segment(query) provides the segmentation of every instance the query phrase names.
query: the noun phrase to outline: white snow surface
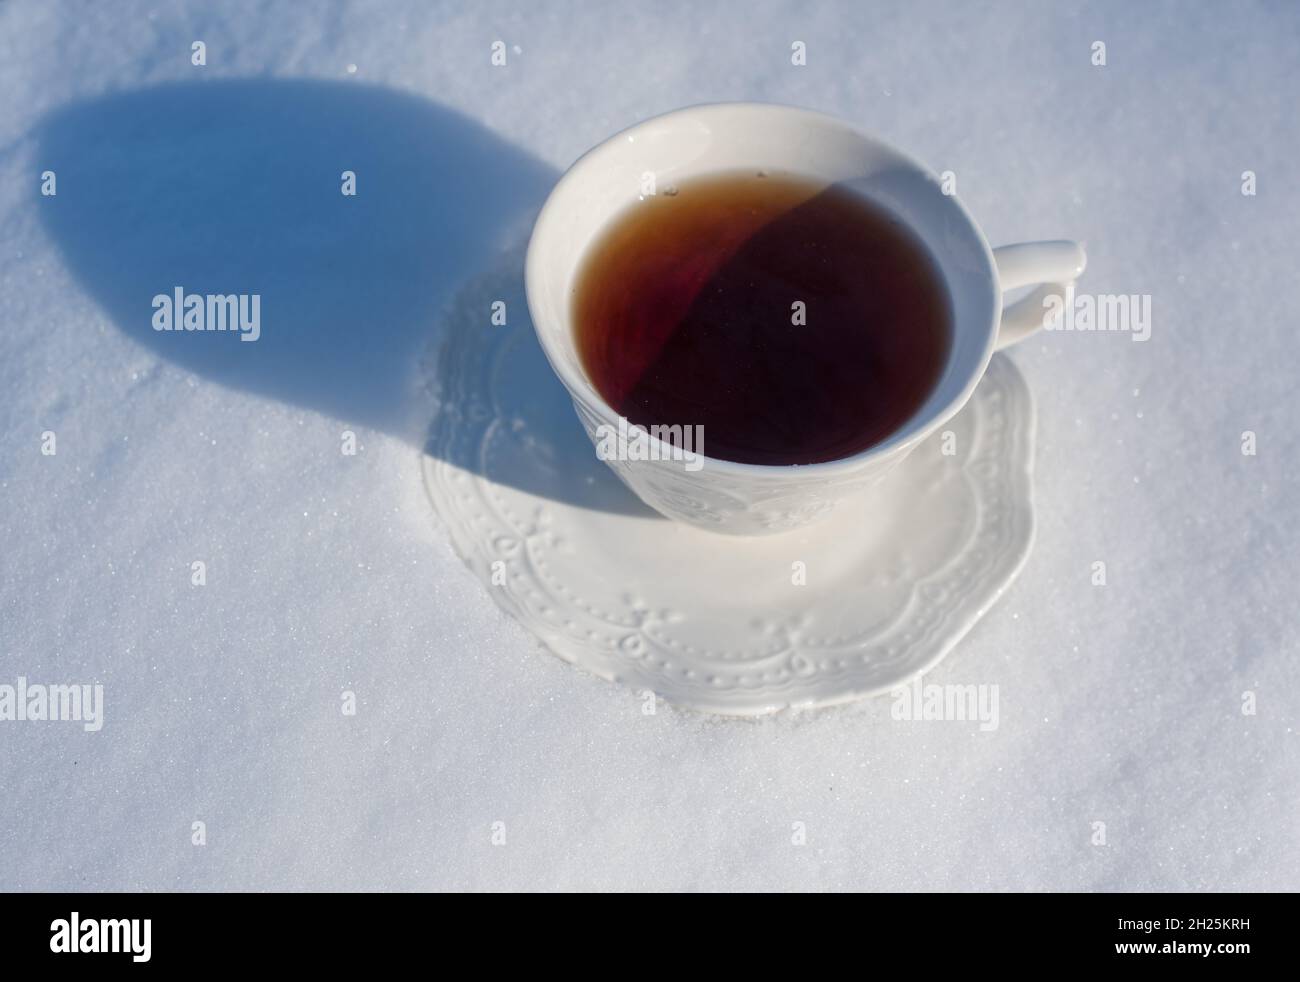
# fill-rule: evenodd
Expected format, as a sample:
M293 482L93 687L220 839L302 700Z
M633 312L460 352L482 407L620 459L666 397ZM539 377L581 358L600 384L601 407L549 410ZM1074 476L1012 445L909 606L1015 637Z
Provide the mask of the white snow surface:
M1300 127L1295 126L1300 7L1284 3L798 3L58 2L15 0L0 7L0 682L103 683L104 729L57 722L0 721L0 888L7 890L472 889L1264 890L1300 888L1297 746L1300 399L1295 277L1300 210ZM1152 295L1153 335L1047 333L1014 351L1037 399L1037 543L1020 578L927 681L999 685L1001 726L892 720L890 699L746 722L684 713L578 672L538 649L454 556L420 485L420 437L430 416L419 364L458 288L517 250L551 181L584 150L625 125L684 104L740 99L794 103L841 115L957 175L957 190L994 243L1068 236L1088 244L1084 292ZM188 272L187 288L264 292L259 358L225 348L166 345L149 328L149 298ZM358 161L357 199L338 195L338 174ZM300 357L294 344L318 328L329 343ZM340 454L342 430L358 433L359 454ZM40 195L42 171L56 171L58 195ZM193 561L207 562L207 586L191 586ZM793 41L807 44L807 66L790 65ZM506 43L507 66L490 65L495 40ZM193 41L206 43L207 65L191 65ZM357 715L341 713L342 692L356 692ZM1107 585L1093 586L1093 562L1106 562ZM206 285L204 262L232 277Z

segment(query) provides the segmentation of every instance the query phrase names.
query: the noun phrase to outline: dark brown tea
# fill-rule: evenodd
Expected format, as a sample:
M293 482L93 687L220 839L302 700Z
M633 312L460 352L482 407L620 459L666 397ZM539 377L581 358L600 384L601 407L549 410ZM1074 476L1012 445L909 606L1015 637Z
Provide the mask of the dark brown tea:
M576 280L575 317L578 352L592 384L615 411L638 426L702 426L704 456L741 462L773 465L804 464L844 458L878 443L900 427L930 395L944 369L951 342L951 309L945 281L923 243L890 212L849 190L794 177L748 173L709 176L643 199L613 221L593 245Z

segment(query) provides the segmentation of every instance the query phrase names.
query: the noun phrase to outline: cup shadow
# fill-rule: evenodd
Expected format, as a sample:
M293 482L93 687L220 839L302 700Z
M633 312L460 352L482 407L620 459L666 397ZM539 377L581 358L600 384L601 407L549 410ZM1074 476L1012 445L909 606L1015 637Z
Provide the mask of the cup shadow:
M575 414L570 396L551 369L528 316L524 288L524 246L522 242L465 282L445 306L440 318L443 325L422 361L421 374L435 412L425 435L425 452L429 461L442 461L536 496L590 510L662 521L662 516L636 497L600 459ZM499 303L505 323L493 323L485 313ZM446 476L435 467L436 481Z
M239 80L165 85L96 98L55 110L36 129L40 167L57 174L57 196L42 199L42 220L75 274L123 333L158 356L211 381L328 415L346 425L369 426L429 451L428 353L454 334L460 347L493 346L490 302L479 311L463 311L454 303L464 283L487 269L515 327L532 339L522 292L522 249L536 211L556 177L554 170L453 110L411 94L349 82ZM180 287L188 294L260 294L261 336L251 344L226 331L155 331L153 298ZM539 438L595 456L561 386L537 349L537 377L526 379L527 405L547 409L531 416ZM639 514L643 506L610 474L611 493L577 504ZM518 466L503 476L525 491L554 496L563 488ZM355 174L355 195L343 194L345 170ZM443 385L441 414L456 411ZM474 454L462 454L452 463L475 468Z

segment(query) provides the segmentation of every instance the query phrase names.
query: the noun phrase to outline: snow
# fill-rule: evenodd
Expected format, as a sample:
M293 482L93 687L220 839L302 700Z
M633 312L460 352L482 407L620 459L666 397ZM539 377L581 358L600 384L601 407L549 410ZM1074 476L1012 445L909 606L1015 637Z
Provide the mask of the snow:
M1084 4L693 3L61 3L21 0L0 6L0 393L0 682L103 683L104 729L54 722L0 722L0 889L1298 889L1296 571L1300 553L1295 314L1286 286L1294 276L1300 134L1293 122L1300 9L1287 5ZM1089 244L1084 292L1152 295L1153 335L1051 333L1015 351L1038 400L1037 543L1022 576L928 682L999 685L1000 726L891 720L890 699L748 723L643 707L636 694L585 676L538 650L454 557L420 486L419 442L430 415L418 365L458 287L516 251L551 180L582 151L625 124L680 105L726 98L792 102L844 116L957 176L957 190L994 243L1069 236ZM179 284L194 292L262 292L263 337L255 344L150 331L149 297ZM337 194L342 169L359 173L356 199ZM38 193L45 169L57 172L58 196ZM808 65L790 65L792 41L807 43ZM190 64L192 41L206 42L207 65ZM344 430L357 433L359 453L340 454ZM490 65L494 40L506 43L507 66ZM206 587L191 585L193 561L206 562ZM1257 174L1258 195L1241 194L1243 171ZM1107 43L1107 65L1090 64L1095 40Z

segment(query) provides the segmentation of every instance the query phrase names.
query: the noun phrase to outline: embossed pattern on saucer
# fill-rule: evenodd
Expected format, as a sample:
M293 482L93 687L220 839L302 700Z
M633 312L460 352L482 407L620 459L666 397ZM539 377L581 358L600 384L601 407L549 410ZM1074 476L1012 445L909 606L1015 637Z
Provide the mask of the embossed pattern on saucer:
M582 669L693 710L744 716L839 703L888 690L938 662L994 602L1020 569L1033 538L1031 475L1034 414L1029 390L1010 358L995 355L974 397L946 429L916 449L884 483L842 504L831 517L812 526L768 538L724 537L668 521L639 502L595 455L526 323L509 327L453 327L428 367L439 409L429 431L422 468L429 497L458 554L499 605L556 655Z

